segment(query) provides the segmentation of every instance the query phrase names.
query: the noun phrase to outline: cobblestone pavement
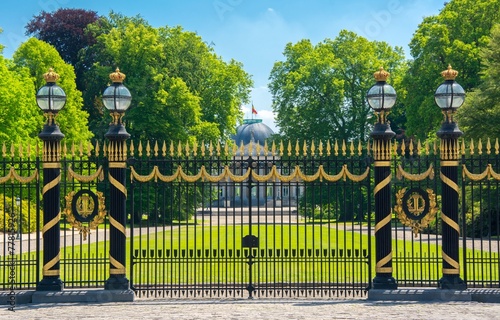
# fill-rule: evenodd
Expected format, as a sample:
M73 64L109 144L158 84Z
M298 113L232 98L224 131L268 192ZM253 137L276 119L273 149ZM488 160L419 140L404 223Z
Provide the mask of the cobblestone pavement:
M113 303L33 304L20 305L16 307L15 312L10 311L5 307L0 308L0 319L20 319L24 320L35 319L84 319L88 320L101 319L194 319L218 320L247 319L257 320L262 319L270 320L279 319L386 319L394 320L399 319L411 320L416 319L465 319L469 320L482 319L500 319L500 303L456 302L441 303L425 302L386 302L359 300L361 301L317 300L192 300L187 301L175 300L152 300L136 299L136 301L127 303Z

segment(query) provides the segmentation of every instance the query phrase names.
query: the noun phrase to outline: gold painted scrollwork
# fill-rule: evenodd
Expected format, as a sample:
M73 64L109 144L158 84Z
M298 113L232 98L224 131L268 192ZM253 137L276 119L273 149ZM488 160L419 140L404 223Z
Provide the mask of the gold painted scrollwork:
M130 167L131 171L131 181L135 181L134 180L144 183L150 181L155 178L158 177L156 175L158 168L157 170L157 166L154 166L152 171L150 174L146 175L141 175L136 172L133 166Z
M77 181L87 183L96 180L98 177L100 181L104 181L104 175L103 171L102 166L99 167L96 172L90 175L84 175L78 174L72 170L71 166L69 166L68 169L68 178L71 179L76 179Z
M252 170L251 174L253 179L254 179L259 182L264 182L272 180L276 175L275 176L276 171L276 167L274 166L273 166L268 174L264 175L261 175L257 174L255 170Z
M17 173L14 167L10 167L9 172L6 176L2 177L0 177L0 184L3 184L10 180L12 181L15 180L19 182L24 184L29 183L34 180L39 178L38 177L38 171L36 168L31 176L25 177L22 176Z
M496 180L500 180L500 174L495 172L491 164L488 164L486 168L482 173L476 174L470 172L464 164L462 167L463 168L462 173L463 178L467 178L473 181L482 181L480 180L492 178Z
M355 182L360 182L364 180L368 177L370 171L370 167L367 167L364 173L360 175L355 175L349 172L348 168L347 170L347 165L344 165L344 168L345 174L347 177L349 179Z
M489 163L488 165L484 172L477 174L470 172L467 168L465 164L461 167L463 168L462 173L462 174L464 178L466 177L471 180L474 181L479 181L489 177L490 175L491 166Z
M345 166L343 166L341 171L338 174L334 175L327 174L324 169L323 165L320 165L319 168L320 174L322 179L324 179L329 182L336 182L343 178L345 178Z
M320 171L318 170L315 174L311 175L307 175L303 173L302 172L298 166L297 165L297 169L298 177L302 180L306 182L312 182L319 179L320 177Z
M407 188L401 188L396 195L397 203L394 210L395 210L401 223L411 228L416 238L419 232L428 226L431 221L435 219L438 209L436 205L436 195L432 189L426 189L428 200L428 212L424 212L423 205L426 206L421 202L425 201L420 194L412 195L407 200L406 206L411 213L416 216L420 216L422 219L413 219L409 217L403 208L405 204L403 203L406 193Z
M281 181L286 183L291 181L296 178L298 174L298 170L300 170L298 166L296 166L291 174L287 175L283 175L276 170L275 171L275 175L277 180ZM274 165L273 167L275 167Z
M309 175L304 173L297 164L289 175L282 175L274 164L268 173L259 175L255 169L248 168L245 173L241 175L237 175L232 172L227 165L225 166L223 172L217 175L212 175L208 173L204 166L201 166L200 170L197 174L193 175L186 174L183 170L181 166L178 166L176 172L172 175L162 175L158 167L154 166L152 171L146 175L141 175L137 173L133 166L130 167L131 171L131 182L136 181L144 183L152 180L157 181L158 179L163 182L171 182L178 179L192 183L201 179L211 182L218 182L226 179L235 182L242 182L248 179L250 176L258 182L264 182L276 180L282 182L289 182L295 179L307 182L312 182L318 180L325 180L329 182L336 182L343 178L344 180L348 179L354 182L360 182L364 180L369 176L370 169L368 166L363 174L357 175L352 173L348 170L347 165L343 165L341 171L337 174L331 175L326 172L321 164L315 173Z
M226 178L229 170L227 166L225 166L223 171L221 174L217 175L211 175L206 171L205 166L201 166L201 171L203 178L204 179L210 182L219 182Z
M421 181L427 178L432 179L434 179L434 169L432 163L431 163L428 169L428 170L423 173L419 174L411 174L407 172L403 169L401 165L398 166L397 175L397 177L400 181L403 177L411 181Z
M249 168L244 175L238 176L240 175L235 175L228 170L228 177L231 181L238 182L242 182L249 178L251 173L251 169Z
M496 180L500 180L500 174L496 173L491 166L490 164L489 167L490 170L489 171L490 176Z
M182 167L179 166L180 170L179 169L179 174L182 180L192 183L198 180L203 177L201 169L200 172L198 174L194 175L189 175L183 172Z

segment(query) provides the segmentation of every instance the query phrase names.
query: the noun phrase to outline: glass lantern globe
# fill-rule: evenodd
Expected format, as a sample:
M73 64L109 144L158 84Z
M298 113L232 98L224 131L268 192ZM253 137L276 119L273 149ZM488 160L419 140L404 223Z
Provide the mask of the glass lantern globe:
M105 106L110 112L115 112L122 113L126 111L129 107L131 103L131 96L130 92L123 84L119 83L114 83L105 89L102 99Z
M445 80L437 89L434 96L436 104L443 110L455 110L459 108L464 102L465 98L465 92L460 84L453 80Z
M454 112L464 103L465 97L465 91L455 80L458 74L458 71L452 69L451 65L448 65L447 70L442 71L441 74L445 80L437 89L434 96L436 104L444 111L450 111Z
M110 112L114 112L121 113L125 112L130 106L132 97L130 92L122 83L125 78L125 74L121 73L118 68L116 71L110 74L110 79L114 82L108 87L107 87L103 93L102 99L105 106Z
M60 76L51 69L43 75L46 81L46 85L45 85L39 89L36 95L37 106L38 105L40 109L46 113L50 112L55 114L61 110L65 106L66 100L66 95L63 89L56 84L56 82L59 77Z
M379 81L369 89L366 96L368 103L372 109L376 111L389 110L394 106L397 97L395 89L384 81Z

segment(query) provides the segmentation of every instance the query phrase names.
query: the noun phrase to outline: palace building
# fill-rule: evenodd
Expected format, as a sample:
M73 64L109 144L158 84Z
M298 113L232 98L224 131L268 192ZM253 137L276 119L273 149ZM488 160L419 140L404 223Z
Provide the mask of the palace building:
M279 182L274 183L260 184L249 189L245 183L235 185L231 187L221 189L219 193L223 201L218 201L218 205L222 206L237 207L241 206L245 207L250 205L255 206L273 206L277 207L290 205L295 206L297 202L297 197L300 192L301 187L290 184L283 184ZM265 159L269 159L270 153L265 154L264 146L266 142L274 133L272 129L262 122L262 119L244 119L243 123L237 128L236 133L233 138L235 145L239 147L243 144L243 155L240 147L233 158L235 162L247 159L251 156L253 160ZM260 175L264 175L268 169L263 167L253 168ZM235 174L243 174L247 169L237 169Z

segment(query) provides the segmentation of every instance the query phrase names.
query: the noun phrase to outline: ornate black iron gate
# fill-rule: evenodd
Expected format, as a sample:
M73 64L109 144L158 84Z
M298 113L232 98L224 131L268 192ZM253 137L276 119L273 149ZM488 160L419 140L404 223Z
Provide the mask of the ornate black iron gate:
M305 145L247 148L192 146L152 148L129 145L127 214L128 256L125 268L132 287L140 296L269 297L336 297L363 296L375 276L373 198L373 173L369 146L312 143ZM437 173L440 166L438 145L393 144L392 179L392 239L393 275L400 287L436 287L442 274L441 222L441 180ZM80 198L80 214L91 213L85 196L102 192L105 211L110 207L107 152L98 147L63 147L61 164L61 233L60 274L66 288L103 287L109 273L109 218L98 214L80 226L66 210L71 198ZM461 159L459 169L460 212L458 225L460 229L460 277L471 287L499 287L500 235L499 144L465 144L460 142ZM41 167L39 153L28 148L4 147L2 153L0 182L2 239L0 285L3 290L36 288L42 276ZM411 215L418 216L426 210L422 204L427 201L430 207L425 219L411 220ZM403 215L398 206L405 207L410 214Z
M261 147L257 145L235 148L223 147L173 146L143 150L139 146L136 157L130 159L131 171L131 182L129 205L133 216L131 226L131 286L142 296L247 296L272 297L309 296L346 297L363 296L371 281L371 204L367 196L370 192L369 159L360 146L356 148L329 144L316 146L308 145Z

